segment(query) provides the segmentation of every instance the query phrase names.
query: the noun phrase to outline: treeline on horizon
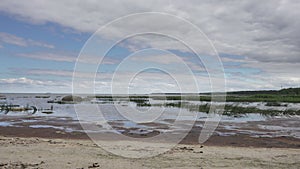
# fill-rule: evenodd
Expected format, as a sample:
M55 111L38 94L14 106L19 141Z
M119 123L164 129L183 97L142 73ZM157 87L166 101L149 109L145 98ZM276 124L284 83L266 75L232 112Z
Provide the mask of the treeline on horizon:
M300 88L286 88L288 89L274 90L252 91L243 91L227 92L225 98L227 102L271 102L268 104L272 105L276 105L277 102L279 102L300 103ZM170 95L166 94L166 96L165 96L167 100L191 100L208 101L212 101L212 97L210 97L214 94L215 98L213 101L223 101L224 97L220 97L220 99L218 99L218 95L224 95L224 93L201 93L200 92L199 96L192 95L190 96L182 96ZM155 95L154 98L156 97Z
M276 90L263 90L245 91L238 91L226 92L227 95L246 95L263 94L270 94L287 95L300 95L300 88L284 88L286 89ZM177 95L186 94L193 95L197 94L202 95L210 95L213 93L206 92L208 93L153 93L150 95ZM222 94L224 93L220 93L216 92L214 94Z
M197 94L189 93L153 93L149 95L128 95L130 101L141 102L148 100L149 98L157 100L183 100L204 101L208 101L208 102L212 101L243 102L267 102L271 105L276 105L277 102L300 103L300 88L286 88L288 89L274 90L252 91L243 91L227 92L225 98L223 93L195 93ZM105 98L111 100L114 98L119 98L119 96L114 96L108 95L102 96L104 95L96 95L95 98ZM212 95L216 96L212 99ZM120 96L121 97L127 97L125 96Z

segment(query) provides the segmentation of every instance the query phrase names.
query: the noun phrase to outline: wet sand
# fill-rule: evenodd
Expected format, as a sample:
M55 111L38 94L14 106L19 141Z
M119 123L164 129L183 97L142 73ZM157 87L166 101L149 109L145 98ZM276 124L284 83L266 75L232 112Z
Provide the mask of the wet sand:
M280 148L298 148L300 152L300 139L295 138L291 137L276 137L272 138L264 137L260 137L258 138L243 134L239 134L235 135L229 136L224 136L214 135L207 140L203 145L214 146L226 146L243 147ZM63 130L60 130L52 128L34 128L28 127L22 126L24 127L0 127L0 136L11 137L20 137L29 138L36 137L40 138L57 139L66 139L87 140L91 139L83 132L67 132ZM181 144L195 145L199 144L198 141L199 133L201 132L201 128L197 127L193 127L193 129L189 133L180 143ZM109 133L98 133L96 134L103 138L103 140L110 141L116 139L115 134ZM144 136L138 134L134 135L124 134L131 137L139 138ZM147 137L151 137L151 135L147 135ZM78 124L78 129L81 126Z
M66 117L62 118L52 117L31 117L5 116L0 119L0 122L9 122L10 126L0 126L0 136L15 137L28 137L26 138L35 137L44 138L75 139L89 139L89 138L82 128L78 121ZM224 126L229 126L232 124L219 125L215 132L203 145L216 146L228 146L243 147L284 148L300 148L300 139L290 136L268 137L263 136L253 137L251 132L258 132L269 133L274 131L260 128L257 128L258 125L281 125L293 122L294 128L298 128L298 124L297 121L287 121L276 119L271 121L255 122L241 123L240 128L224 128ZM168 125L160 123L142 123L147 128L152 128L152 131L147 133L132 133L131 131L139 130L138 126L132 127L124 126L122 121L109 122L109 124L121 134L131 137L138 138L152 137L159 134L160 129L169 129ZM184 139L179 143L184 144L198 144L198 138L202 128L200 127L203 122L197 122ZM104 132L96 134L102 136L103 140L115 140L115 134L111 133ZM242 130L251 131L250 134L248 133L238 132ZM235 133L232 135L224 135L224 133ZM235 123L235 127L239 126L239 123ZM32 126L38 127L36 129Z
M253 137L248 134L237 133L234 135L220 135L217 133L237 132L231 128L227 129L219 126L213 136L203 144L198 144L198 138L201 131L200 123L196 123L192 129L184 139L177 145L170 150L154 157L133 159L119 156L109 153L91 141L89 137L83 132L79 123L68 118L20 117L5 117L0 120L0 122L12 122L13 126L0 126L0 168L10 168L14 169L23 168L51 168L55 169L60 168L106 168L110 169L119 168L162 168L177 169L221 168L300 168L300 139L293 137L286 136L274 137ZM117 151L128 151L135 154L158 152L163 148L169 146L165 143L149 143L138 141L118 140L113 133L105 133L98 134L102 141L102 144ZM121 131L125 135L137 138L150 137L158 133L154 132L146 134L130 134L129 131L137 129L134 127L122 127L122 121L109 123L117 129ZM251 122L248 127L238 128L241 130L247 130L269 132L269 130L253 127L260 123L276 125L283 122L278 120L267 122ZM156 123L145 123L144 125L156 128L168 128L164 125ZM54 126L57 128L46 127L46 129L38 126ZM73 131L66 131L66 128L76 129ZM299 123L295 123L296 128ZM135 146L142 147L139 149Z

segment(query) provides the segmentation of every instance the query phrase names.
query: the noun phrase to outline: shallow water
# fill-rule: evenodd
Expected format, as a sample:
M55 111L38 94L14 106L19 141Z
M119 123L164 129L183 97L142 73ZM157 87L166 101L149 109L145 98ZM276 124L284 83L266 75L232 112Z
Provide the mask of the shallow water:
M76 122L79 118L81 123L94 123L102 127L98 132L115 132L107 122L116 122L114 127L120 127L117 132L123 132L126 128L131 133L139 133L141 134L150 132L154 129L164 132L169 132L173 131L180 132L181 129L177 127L172 127L172 120L181 121L180 125L191 124L195 123L195 126L203 127L203 123L207 120L207 114L202 112L191 112L186 109L182 109L174 107L137 107L136 103L120 100L113 102L102 101L98 99L92 99L79 104L79 106L95 106L102 112L97 112L86 110L84 113L76 114L74 104L66 104L46 103L50 100L60 99L64 95L58 94L49 95L49 98L36 98L37 94L5 94L6 100L1 100L1 104L9 104L24 106L36 106L39 110L37 113L32 115L27 112L10 112L6 115L0 112L0 126L4 127L15 126L19 127L27 123L35 123L44 122L52 118L56 118L65 121L65 126L57 126L48 124L38 125L40 124L28 125L32 128L52 128L69 132L79 130L68 126L71 123ZM255 113L236 116L217 115L221 119L219 127L225 131L216 131L215 134L222 136L231 136L237 134L246 134L255 137L274 137L287 136L300 138L300 129L299 116L278 116L270 117ZM251 106L257 107L263 109L273 109L279 110L287 108L300 109L300 104L296 104L290 103L286 106L278 107L271 107L265 106L265 103L226 103L228 104L237 105L246 107ZM152 122L157 125L140 125L138 120L147 118L151 119L142 122ZM53 105L53 114L43 114L41 109L49 109ZM151 104L163 104L165 101L159 100L154 100L150 99ZM136 120L124 118L127 116L130 117L130 113L134 111L139 112L132 118ZM207 102L193 101L184 101L193 104L207 104ZM5 120L8 118L18 117L21 121L13 120ZM157 128L160 124L169 126L169 128ZM97 132L97 129L92 129L87 132ZM32 120L27 118L32 116ZM131 128L137 128L132 131ZM176 102L174 101L166 101L167 102ZM44 95L40 93L38 96ZM151 118L153 115L154 119Z

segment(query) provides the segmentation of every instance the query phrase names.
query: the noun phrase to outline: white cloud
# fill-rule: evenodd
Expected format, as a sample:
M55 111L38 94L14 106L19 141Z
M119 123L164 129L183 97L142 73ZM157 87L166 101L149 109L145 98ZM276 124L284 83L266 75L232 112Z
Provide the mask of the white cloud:
M73 75L73 71L62 70L58 70L42 69L26 69L21 71L25 73L25 74L32 75L45 76L45 75L49 76L50 75L54 76L67 77L72 77Z
M71 54L57 53L41 52L38 52L40 53L21 53L17 54L17 56L40 60L44 60L60 62L70 62L74 63L76 62L80 62L88 64L98 64L98 62L102 59L103 59L101 63L104 64L110 65L115 64L119 62L117 59L114 59L107 57L104 58L99 56L85 55L83 60L77 61L77 57L79 57L75 54Z
M22 78L12 78L0 79L0 84L22 84L39 85L45 85L52 86L57 85L57 83L53 81L49 81L35 80L24 77L20 77Z
M90 87L93 86L95 87L95 91L99 93L109 93L114 86L114 92L121 93L126 93L129 89L129 92L136 93L149 93L157 91L174 92L178 91L179 87L177 86L179 85L183 92L196 92L195 87L195 82L201 84L199 90L204 91L209 89L209 80L207 77L195 76L198 81L194 81L193 76L185 74L172 74L170 75L158 72L142 72L134 77L132 73L122 71L114 75L111 73L97 73L96 77L94 72L89 73L85 72L80 72L76 74L76 80L74 81L74 85L81 88L82 92L89 91ZM28 78L16 78L0 79L0 85L10 86L13 85L16 87L21 88L25 86L29 86L38 88L43 86L47 86L50 88L71 86L72 82L73 71L63 70L27 69L22 70L16 70L22 72L28 76L36 78L33 79L39 79L42 77L47 77L51 76L55 79L61 79L56 81L50 80L35 80ZM129 78L132 81L128 81ZM125 88L127 90L122 90Z
M71 83L67 81L62 81L42 80L38 80L25 77L22 77L18 78L6 78L0 79L0 86L2 86L0 92L6 93L13 92L13 93L18 92L47 92L51 91L56 92L71 92Z
M183 63L184 61L178 57L179 56L164 54L166 55L158 55L142 56L134 56L129 59L133 61L144 62L152 62L162 64Z
M70 70L62 70L44 69L23 69L22 72L27 75L34 76L50 76L63 77L67 79L67 80L71 80L74 72ZM77 77L84 78L93 78L95 77L94 73L80 72L78 72L77 75ZM19 69L15 70L18 71L18 70Z
M52 53L20 53L22 54L18 54L18 56L25 57L33 59L46 60L52 61L69 62L74 62L76 61L76 57L73 57L68 55Z
M15 45L19 46L23 46L23 47L27 46L27 45L26 41L22 38L18 37L14 35L1 32L0 33L0 38L1 42L2 42Z
M134 77L130 74L126 72L119 72L116 79L112 80L113 74L111 73L97 73L95 78L95 73L79 72L76 77L75 86L80 86L81 92L90 91L90 87L95 83L95 91L98 93L110 93L113 85L114 87L114 92L121 93L125 93L128 91L132 93L141 93L164 92L178 92L180 87L183 92L196 92L195 87L194 88L195 82L191 76L186 74L176 74L175 80L171 77L169 75L157 72L144 72ZM35 80L27 78L15 78L1 79L0 84L7 86L13 85L18 88L24 89L24 86L30 86L36 90L42 87L47 87L51 91L57 91L53 88L65 88L65 90L70 91L71 90L73 71L63 70L30 69L28 70L22 70L26 75L38 78L52 76L56 77L60 79L64 79L64 81L40 80ZM249 75L246 77L243 75L228 77L226 89L229 91L240 90L269 89L280 88L281 86L288 87L296 84L300 84L300 80L298 76L288 78L283 74L275 75L275 71L271 79L269 76ZM199 88L199 92L211 91L210 80L213 80L216 84L216 88L222 90L222 80L217 77L212 77L209 79L207 75L195 75L196 82ZM129 79L133 80L129 83L125 83Z
M21 1L5 0L0 3L0 10L13 14L21 19L39 24L47 22L52 22L81 31L88 32L93 32L108 22L119 17L136 12L147 12L152 11L165 12L180 16L188 19L202 29L215 44L220 52L224 52L232 54L246 55L260 61L266 61L275 59L282 61L290 61L297 60L299 54L300 36L298 32L300 28L300 22L298 18L300 15L299 9L300 5L299 1L289 1L283 0L263 2L257 0L249 1L226 1L222 2L214 1L191 1L187 2L177 1L120 1L89 1L85 2L77 1L62 1L58 2L46 1L33 1L30 3ZM165 29L181 32L181 25L172 25L172 21L169 22L170 27L165 27ZM121 29L132 29L129 24L127 27L122 27L111 31L116 34ZM145 20L143 26L151 25L151 21ZM159 19L154 22L159 25L164 23L159 23ZM193 35L186 34L188 36L193 37ZM73 15L81 13L75 17Z
M227 1L175 1L136 1L132 0L126 1L85 1L85 2L73 0L56 2L52 1L33 1L31 2L25 1L3 0L0 4L0 10L13 15L19 19L28 22L36 24L43 24L47 22L53 22L78 31L92 33L110 21L128 14L139 12L149 12L153 11L170 13L187 19L200 28L212 41L219 52L234 55L246 56L242 59L222 58L227 62L236 62L242 64L235 67L241 69L252 68L261 71L260 75L253 74L249 75L238 75L239 71L231 79L227 80L230 89L247 88L258 88L277 87L281 83L288 83L292 86L297 86L299 82L298 73L300 70L299 61L300 63L300 22L299 18L300 14L300 2L289 0L269 0L262 2L258 0L244 1L233 0ZM206 41L195 39L193 34L186 30L184 25L179 25L172 21L166 23L158 17L156 20L143 20L138 18L125 25L109 30L111 34L106 36L106 38L114 38L122 33L133 29L134 23L141 23L141 27L149 28L154 23L157 25L163 25L160 29L163 31L168 31L179 34L184 32L187 39L191 39L193 44L204 43L208 43ZM130 40L127 47L134 51L134 50L145 47L151 47L165 49L173 49L185 51L182 45L169 39L159 38L152 36L146 37L137 37ZM23 56L38 59L74 62L76 57L62 56L51 54L40 54L23 54ZM168 58L160 59L153 56L152 61L158 61L167 64L173 61ZM10 38L15 40L9 42L20 46L25 45L23 41L14 37ZM93 56L90 61L94 60ZM111 61L112 64L117 62Z
M5 43L19 46L26 47L31 46L35 46L47 48L54 48L54 46L49 44L37 41L30 39L25 39L21 37L15 35L2 32L0 32L0 43Z

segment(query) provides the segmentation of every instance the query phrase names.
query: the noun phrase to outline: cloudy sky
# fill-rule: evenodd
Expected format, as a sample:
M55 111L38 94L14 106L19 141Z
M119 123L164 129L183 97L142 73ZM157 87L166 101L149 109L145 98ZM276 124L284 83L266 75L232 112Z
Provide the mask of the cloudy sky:
M278 89L282 87L300 87L300 1L294 0L271 0L261 1L257 0L199 1L139 1L99 1L91 0L85 1L69 0L53 1L33 0L29 1L7 0L2 0L0 4L0 71L0 92L72 92L72 86L86 92L91 88L98 93L109 93L113 90L117 93L123 93L180 92L212 91L212 83L222 90L223 83L226 82L225 90L229 91L236 90ZM75 69L75 85L72 81ZM105 50L110 47L109 51Z

